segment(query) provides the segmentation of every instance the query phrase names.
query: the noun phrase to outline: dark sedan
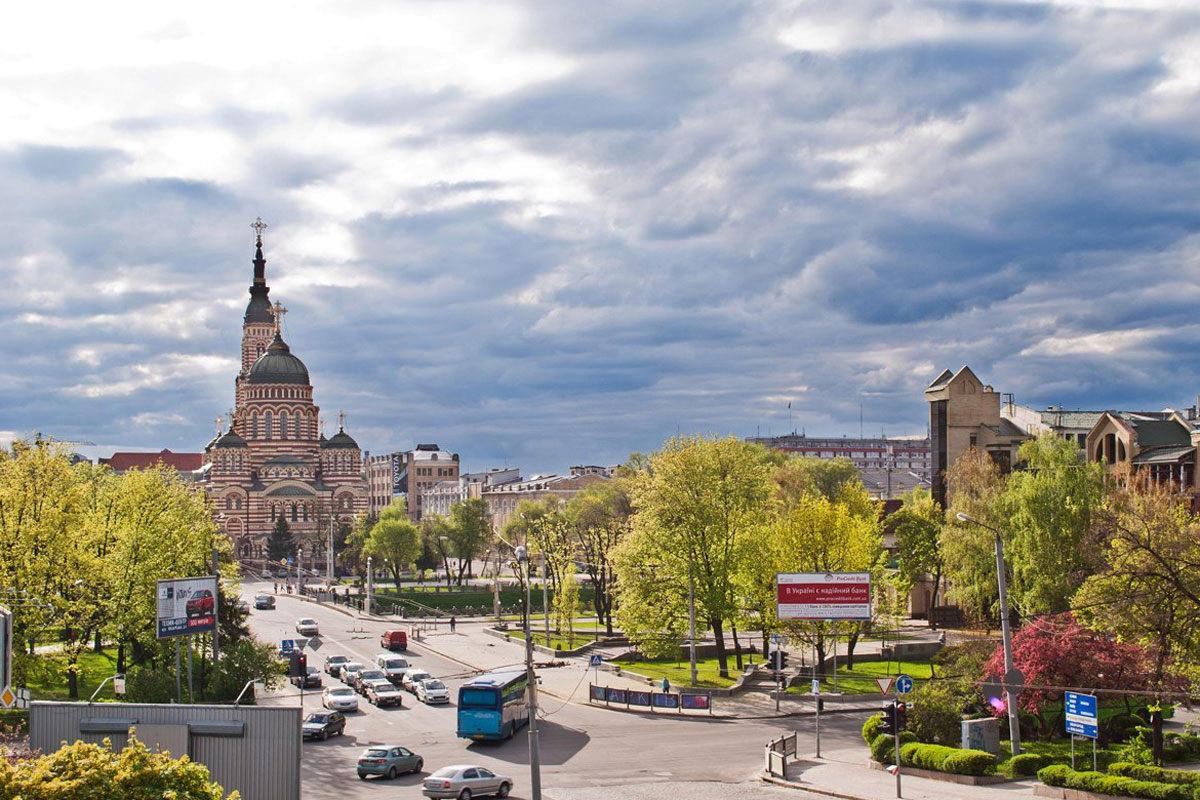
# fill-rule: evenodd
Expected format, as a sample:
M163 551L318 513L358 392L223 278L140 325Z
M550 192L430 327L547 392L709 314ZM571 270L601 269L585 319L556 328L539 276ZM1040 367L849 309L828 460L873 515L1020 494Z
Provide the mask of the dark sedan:
M336 735L340 736L344 734L346 723L346 717L339 711L322 711L312 713L303 721L302 728L303 739L315 739L324 740L331 736Z
M317 667L313 666L307 666L307 674L302 678L298 676L289 678L291 682L298 687L307 688L322 688L322 679L321 674Z

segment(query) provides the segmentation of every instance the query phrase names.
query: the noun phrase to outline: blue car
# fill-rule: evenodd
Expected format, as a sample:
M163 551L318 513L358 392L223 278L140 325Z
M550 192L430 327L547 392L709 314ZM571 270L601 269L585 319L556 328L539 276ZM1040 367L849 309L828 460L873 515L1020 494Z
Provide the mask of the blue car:
M359 757L357 763L357 772L360 779L365 781L368 775L374 775L378 777L395 778L399 773L420 772L423 767L423 758L404 747L392 745L393 746L373 746L364 751Z

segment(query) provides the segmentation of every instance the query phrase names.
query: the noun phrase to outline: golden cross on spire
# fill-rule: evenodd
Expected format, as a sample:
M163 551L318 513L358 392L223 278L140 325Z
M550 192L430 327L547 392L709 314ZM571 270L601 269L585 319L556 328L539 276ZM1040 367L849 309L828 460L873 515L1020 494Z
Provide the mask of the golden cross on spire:
M288 312L288 309L282 305L282 303L277 300L275 304L271 308L271 313L273 314L274 318L276 332L280 332L283 318Z
M344 410L339 410L338 416L339 424L339 431L344 431L344 426L345 414Z
M233 431L233 426L236 421L236 413L234 409L230 408L227 412L228 418L230 422L230 430Z
M252 229L256 229L256 243L261 247L262 239L262 231L269 226L261 220L261 217L256 217L255 222L251 224Z
M219 436L221 435L223 428L223 418L219 416L214 419L216 427L216 435Z
M319 423L320 433L323 438L325 435L326 425L326 421L323 417L319 419Z

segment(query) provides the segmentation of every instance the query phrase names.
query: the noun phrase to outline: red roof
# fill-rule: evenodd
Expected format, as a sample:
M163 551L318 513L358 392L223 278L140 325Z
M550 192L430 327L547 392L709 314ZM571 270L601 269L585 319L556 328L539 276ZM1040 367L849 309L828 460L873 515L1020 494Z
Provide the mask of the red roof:
M160 463L182 472L198 470L202 465L203 453L175 453L166 448L157 453L131 452L116 452L111 457L99 459L100 463L109 465L115 472L122 472L132 469L148 469Z

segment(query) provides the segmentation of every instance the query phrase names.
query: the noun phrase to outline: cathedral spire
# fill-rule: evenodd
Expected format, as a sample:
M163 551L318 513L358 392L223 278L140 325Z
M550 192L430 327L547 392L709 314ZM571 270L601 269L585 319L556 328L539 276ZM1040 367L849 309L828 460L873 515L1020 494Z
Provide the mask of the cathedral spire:
M254 284L259 285L265 285L265 260L262 249L262 231L269 226L261 220L261 217L257 217L255 222L250 225L256 232L256 254L253 262L254 268Z

